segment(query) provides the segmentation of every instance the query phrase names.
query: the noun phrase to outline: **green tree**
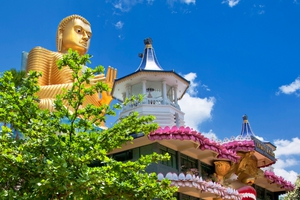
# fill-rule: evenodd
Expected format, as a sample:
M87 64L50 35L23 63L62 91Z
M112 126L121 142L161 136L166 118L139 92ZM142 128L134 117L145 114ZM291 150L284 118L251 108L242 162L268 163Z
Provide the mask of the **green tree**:
M17 71L17 70L13 68L9 70L11 72L12 76L12 81L15 85L15 87L20 87L22 84L22 82L26 75L26 72L22 70L21 71Z
M168 179L157 183L157 177L155 173L147 174L145 169L149 164L164 159L168 159L169 155L160 155L155 153L151 155L143 156L136 161L119 162L107 155L112 150L133 139L131 133L142 133L147 134L157 128L156 124L150 123L155 119L151 116L138 117L138 113L132 113L107 130L101 130L97 127L105 118L103 110L109 115L113 115L115 111L105 104L100 107L89 105L83 108L82 104L85 96L97 92L108 91L107 85L101 82L88 87L89 81L95 74L104 72L103 67L97 67L93 70L89 69L79 76L81 69L90 59L89 55L79 56L77 52L69 51L58 64L62 69L62 66L68 66L74 71L73 75L74 81L73 87L62 95L57 96L54 104L56 111L39 110L36 93L40 90L37 81L40 74L31 71L16 90L11 71L4 74L0 79L0 120L10 123L26 137L21 140L15 140L10 128L3 126L0 135L0 199L138 199L151 199L155 198L172 199L177 188L171 187ZM138 97L127 101L139 101ZM99 163L92 168L91 163ZM121 105L115 105L116 109Z
M12 82L13 82L16 89L18 89L22 84L22 82L26 75L26 72L22 70L21 71L17 71L17 70L13 68L8 71L11 73L12 77ZM11 128L15 135L16 139L19 139L20 135L21 134L17 131L19 130L14 129L14 125L13 124L9 124ZM5 127L7 124L5 121L4 123Z
M300 176L299 174L295 183L295 189L287 194L284 199L287 200L299 200L300 198Z

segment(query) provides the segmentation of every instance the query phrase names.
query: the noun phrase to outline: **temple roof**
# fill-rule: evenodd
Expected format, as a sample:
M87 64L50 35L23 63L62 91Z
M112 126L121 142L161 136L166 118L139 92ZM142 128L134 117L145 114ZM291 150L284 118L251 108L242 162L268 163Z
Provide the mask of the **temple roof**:
M248 121L248 117L249 116L245 115L241 118L243 118L243 121L241 133L240 135L244 137L255 136L254 132L252 130L249 122Z
M150 38L146 38L144 41L145 46L144 53L139 55L142 59L140 64L137 70L135 71L148 70L163 70L163 69L160 65L156 57L155 52L152 46L152 39Z
M251 128L249 121L248 123L248 119L247 115L245 115L241 118L243 118L243 121L241 133L238 137L240 140L247 139L247 138L252 140L254 143L254 152L255 150L254 156L257 158L258 162L258 166L259 168L268 166L274 164L276 161L274 150L276 150L276 146L275 146L271 143L258 138L254 133Z

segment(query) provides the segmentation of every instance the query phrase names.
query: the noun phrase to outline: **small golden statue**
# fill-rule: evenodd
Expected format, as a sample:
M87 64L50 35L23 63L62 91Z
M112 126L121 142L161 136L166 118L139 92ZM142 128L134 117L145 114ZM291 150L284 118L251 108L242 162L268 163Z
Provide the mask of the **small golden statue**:
M63 54L67 53L70 48L77 51L80 55L84 55L88 50L92 33L90 23L84 18L78 15L72 15L63 19L59 24L56 37L56 44L58 52L54 52L41 47L34 47L29 53L26 71L34 70L35 71L42 72L42 76L39 78L38 83L40 86L40 90L37 94L40 100L39 106L43 109L48 109L53 112L53 101L57 95L63 93L63 88L67 89L71 87L73 83L72 74L73 71L67 66L66 66L59 70L56 63L62 58ZM91 104L98 106L105 104L109 105L112 99L110 92L103 92L101 100L98 93L91 96L86 96L85 99L84 105ZM105 78L102 74L94 77L90 84L95 84L99 81L105 81L111 89L112 88L117 72L114 68L109 67Z
M236 174L238 178L237 179L244 184L249 185L250 185L254 184L255 180L259 174L259 169L257 165L257 160L255 156L253 155L254 153L254 151L249 151L251 152L240 152L236 153L241 157L238 163L233 164L226 178L233 174Z
M216 177L218 183L222 184L223 185L224 180L224 176L228 173L231 167L231 165L229 161L225 161L221 160L220 161L216 161L214 162L215 166L215 172L214 176Z

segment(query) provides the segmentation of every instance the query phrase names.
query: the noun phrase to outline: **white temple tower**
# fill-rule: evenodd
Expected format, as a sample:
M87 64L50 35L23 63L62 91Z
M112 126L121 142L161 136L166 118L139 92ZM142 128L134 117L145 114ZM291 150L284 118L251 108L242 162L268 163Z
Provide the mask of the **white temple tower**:
M136 111L141 115L154 115L156 118L155 122L159 124L160 127L171 126L184 126L184 114L181 110L178 101L182 98L189 86L189 82L173 70L169 71L163 69L158 62L152 44L152 38L148 38L144 40L145 48L144 53L139 56L143 58L138 68L135 72L116 80L113 87L112 92L113 97L123 102L125 98L129 98L133 95L137 95L141 94L145 97L141 103L133 103L124 107L119 117L121 118L128 115L131 111Z

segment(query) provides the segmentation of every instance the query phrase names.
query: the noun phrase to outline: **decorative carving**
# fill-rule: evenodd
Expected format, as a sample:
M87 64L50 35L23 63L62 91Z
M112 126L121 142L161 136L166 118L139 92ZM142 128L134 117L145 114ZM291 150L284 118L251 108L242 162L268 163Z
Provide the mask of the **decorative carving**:
M231 167L230 163L227 161L216 161L214 162L215 166L215 175L217 179L217 182L223 185L224 177L229 171Z
M253 187L249 186L244 186L240 188L239 187L238 191L242 196L242 200L256 200L257 193L256 192L256 191Z
M40 90L37 94L40 100L39 106L43 109L53 110L53 101L58 94L62 94L64 89L70 89L73 83L72 70L67 66L63 67L63 69L59 70L56 64L58 60L62 58L63 54L67 53L68 49L76 50L80 55L84 55L88 50L92 33L90 23L82 17L78 15L72 15L63 19L60 23L58 27L56 39L56 44L58 52L54 52L41 47L36 47L31 50L28 56L28 61L26 71L34 70L42 73L42 77L39 78L38 83L40 86ZM83 107L88 104L94 104L95 106L99 106L103 104L109 105L112 99L110 92L103 92L101 100L98 93L90 96L86 96ZM103 74L95 76L91 81L91 84L95 84L100 81L106 82L110 88L112 87L117 73L115 69L109 67L105 78Z
M165 139L170 140L188 140L192 141L196 144L198 145L196 149L205 150L210 150L215 152L218 153L218 159L224 159L229 160L233 162L237 162L239 158L240 157L236 155L236 153L226 149L227 148L222 148L222 144L209 140L210 139L204 137L201 133L194 130L188 127L181 127L179 128L175 126L171 127L165 126L167 127L161 128L161 127L155 131L149 134L148 137L152 141Z
M196 176L194 175L181 173L179 174L168 172L165 176L161 173L158 174L158 181L162 181L165 178L171 181L171 185L173 186L182 187L194 188L202 192L212 193L218 200L218 198L226 200L239 200L243 199L240 197L242 197L238 192L238 191L232 188L228 188L224 187L218 183L217 183L210 181L206 181L201 178L203 177Z
M252 151L248 152L239 152L236 154L242 158L237 163L233 164L227 177L231 176L233 173L237 175L238 176L238 180L242 182L247 185L252 185L255 181L255 180L258 175L259 170L257 164L257 160L255 156L253 155L255 151Z

